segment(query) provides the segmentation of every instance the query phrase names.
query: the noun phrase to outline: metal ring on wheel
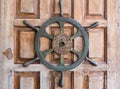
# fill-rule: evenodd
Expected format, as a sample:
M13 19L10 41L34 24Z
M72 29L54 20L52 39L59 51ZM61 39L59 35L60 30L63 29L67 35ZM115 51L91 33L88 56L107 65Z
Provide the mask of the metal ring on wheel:
M37 30L37 32L35 40L35 50L37 54L37 55L40 59L41 62L47 67L53 70L59 71L63 71L70 70L76 67L80 64L82 63L82 62L86 57L88 53L88 44L89 46L88 39L88 35L86 30L85 32L85 30L78 22L71 18L61 17L55 17L57 18L52 18L48 20L41 26L39 30ZM63 28L64 23L68 23L72 25L78 29L77 33L71 38L69 39L75 39L73 38L80 35L81 36L82 34L84 44L84 48L83 48L82 52L79 52L73 49L70 49L70 51L75 52L73 53L77 54L78 58L78 60L72 64L71 64L67 66L65 66L62 62L60 65L56 66L52 64L50 64L50 63L46 61L45 56L51 52L55 50L53 49L51 49L47 51L43 52L40 50L40 37L47 37L52 40L54 39L54 37L47 33L45 29L50 25L54 23L58 23L62 29L62 26Z

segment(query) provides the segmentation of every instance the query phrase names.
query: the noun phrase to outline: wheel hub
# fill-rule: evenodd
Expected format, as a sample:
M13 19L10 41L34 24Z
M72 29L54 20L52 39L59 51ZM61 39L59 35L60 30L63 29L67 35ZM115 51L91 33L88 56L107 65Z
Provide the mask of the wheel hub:
M71 40L69 36L68 38L68 36L64 34L61 34L55 37L54 38L52 43L52 47L55 52L59 54L63 54L63 55L68 53L71 49L73 45L72 40Z

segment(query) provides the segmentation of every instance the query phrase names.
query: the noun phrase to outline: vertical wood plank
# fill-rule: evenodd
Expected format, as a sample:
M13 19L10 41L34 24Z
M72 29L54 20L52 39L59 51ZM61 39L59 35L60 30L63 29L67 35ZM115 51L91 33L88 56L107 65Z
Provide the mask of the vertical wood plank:
M83 0L74 0L74 11L73 16L75 20L77 20L81 25L83 21ZM77 51L81 51L83 47L83 44L82 46L83 42L82 40L84 40L80 37L77 37L74 41L74 49L79 50ZM79 59L75 56L77 55L74 55L74 61L76 61L76 59ZM75 29L74 27L74 33L78 32L77 31L76 27ZM78 10L78 8L79 8L79 9ZM78 45L78 43L79 43L79 44Z
M73 6L74 10L74 14L73 12L74 16L73 14L74 18L75 19L79 22L81 23L83 19L83 0L74 0L74 8ZM78 10L78 8L79 8L79 9Z
M40 81L40 89L49 89L49 71L41 71L40 74L40 78L41 76Z
M44 19L42 18L44 18L48 19L51 15L51 6L52 8L51 4L51 0L40 0L40 18ZM48 50L50 47L50 42L51 42L48 38L42 37L40 40L41 44L40 45L40 49L43 51ZM47 61L49 61L51 57L51 55L47 55L46 57ZM50 34L50 27L47 27L46 30L46 32ZM47 8L46 9L46 7L47 7ZM44 43L44 44L43 45L43 43Z
M120 8L117 8L118 15L117 13L118 21L118 25L119 23L118 28L118 55L117 53L118 57L118 62L117 67L118 65L117 72L117 82L116 87L117 85L116 89L120 89L120 83L119 85L120 81L120 76L119 78L120 74L120 38L119 40L120 36L120 29L119 31L120 27L120 15L119 17L120 13ZM120 7L120 0L118 0L118 2L117 7Z
M13 56L11 60L8 60L5 55L3 55L3 53L6 49L10 48L12 50L12 54L14 54L14 39L13 41L14 37L13 23L14 15L14 0L12 0L9 2L10 1L0 0L0 24L1 24L0 27L0 43L3 43L1 44L0 45L0 89L13 89L13 83L14 85L13 78L13 58L14 60Z
M108 80L107 85L108 85L107 89L116 89L117 78L116 74L118 70L117 69L117 61L118 63L117 52L118 47L117 44L118 42L117 33L118 35L117 31L118 33L117 29L117 25L118 21L117 16L117 8L118 8L117 6L118 0L107 0L107 5L108 3L107 8L108 9L107 14L108 16L106 17L110 18L108 20L108 35L107 33L108 37L108 43L107 48L108 46L107 50L108 48L107 54L108 54L107 58L108 56Z
M104 29L99 29L101 28L97 29L91 29L89 32L89 57L92 58L99 58L104 59L104 50L105 52L104 48L104 44L105 46L104 41ZM106 39L106 41L107 41L107 40Z
M84 73L80 72L74 72L74 89L83 89L83 86L85 88L86 84L85 86L84 79Z
M51 6L52 8L51 4L51 0L40 0L40 18L44 18L48 19L50 16Z
M54 84L55 88L53 89L64 89L59 86L60 77L55 77L55 86Z

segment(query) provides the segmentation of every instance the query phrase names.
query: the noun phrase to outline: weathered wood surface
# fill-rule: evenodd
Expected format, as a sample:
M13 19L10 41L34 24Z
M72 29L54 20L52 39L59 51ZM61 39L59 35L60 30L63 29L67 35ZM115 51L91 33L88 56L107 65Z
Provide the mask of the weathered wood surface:
M89 62L85 61L79 66L72 70L65 72L65 87L61 88L57 85L60 78L60 73L51 70L47 68L41 63L37 62L25 68L21 66L22 63L36 57L36 54L34 50L34 46L33 41L34 43L35 32L31 29L27 27L23 24L23 20L26 19L31 23L36 26L41 26L48 18L55 17L59 15L59 8L58 4L57 4L59 0L13 0L8 1L6 0L1 0L0 5L1 9L0 10L0 89L30 89L88 89L120 89L120 76L119 78L120 72L120 33L120 7L120 0L64 0L63 3L64 9L62 14L66 17L71 17L75 19L79 22L85 27L89 26L91 24L97 20L100 24L99 26L93 29L88 32L89 36L89 52L88 56L98 63L97 67L90 65ZM60 33L59 27L56 23L47 28L47 32L55 36ZM73 35L77 30L69 24L64 25L65 33L69 36ZM83 47L82 42L83 44L82 38L79 37L74 40L74 48L80 51ZM44 45L41 44L41 49L44 50L49 49L51 41L45 38L40 39ZM52 63L58 63L59 56L54 53L47 56L47 60ZM70 64L73 60L74 62L76 57L70 53L65 56L65 63Z

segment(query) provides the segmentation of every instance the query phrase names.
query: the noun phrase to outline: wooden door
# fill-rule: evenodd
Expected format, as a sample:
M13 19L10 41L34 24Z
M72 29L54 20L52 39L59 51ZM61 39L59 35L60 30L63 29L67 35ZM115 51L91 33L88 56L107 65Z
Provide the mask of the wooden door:
M0 4L1 9L0 36L0 89L120 89L118 78L118 62L119 57L117 52L118 46L117 47L118 41L118 22L117 18L118 8L118 0L63 0L63 13L65 17L73 18L79 22L85 27L89 26L91 24L96 21L101 24L97 27L92 29L88 32L89 36L89 52L88 56L98 63L98 66L96 67L92 65L86 60L80 65L76 68L72 70L65 72L64 81L64 87L62 88L59 87L58 84L60 77L60 73L49 69L39 62L36 62L25 68L21 66L23 63L32 59L36 57L34 46L35 37L36 33L30 28L23 24L23 20L25 19L35 26L37 27L41 26L44 22L50 18L59 16L59 3L58 5L59 0L1 0ZM51 41L46 38L42 37L40 40L42 44L41 45L41 49L46 50L50 48ZM55 36L59 33L59 29L58 25L54 24L54 25L48 27L47 32ZM56 53L52 53L45 58L50 62L54 64L58 62L59 57ZM69 25L65 25L64 29L66 34L70 36L75 33L75 29ZM82 38L78 38L74 40L74 48L78 50L82 49ZM74 54L68 53L70 54L65 55L65 63L71 63L75 58Z

